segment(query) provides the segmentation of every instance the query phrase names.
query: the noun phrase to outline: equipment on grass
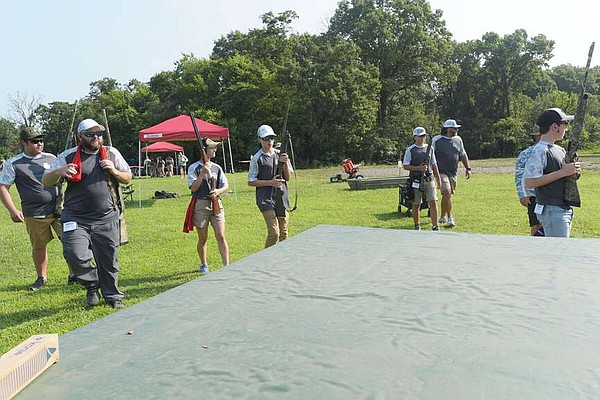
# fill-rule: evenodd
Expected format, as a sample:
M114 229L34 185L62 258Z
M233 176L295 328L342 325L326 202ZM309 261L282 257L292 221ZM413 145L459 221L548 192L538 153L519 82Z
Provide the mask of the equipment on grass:
M9 351L0 357L0 399L7 400L12 398L26 386L49 367L59 361L59 342L57 334L44 334L32 336Z

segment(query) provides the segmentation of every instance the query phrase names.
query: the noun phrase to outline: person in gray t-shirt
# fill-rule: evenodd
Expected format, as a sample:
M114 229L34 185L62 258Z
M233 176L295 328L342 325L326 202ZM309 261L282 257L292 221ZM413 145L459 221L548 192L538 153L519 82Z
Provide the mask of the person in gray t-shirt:
M56 184L61 177L67 179L63 211L61 217L63 236L63 254L75 271L78 280L87 290L87 302L89 306L96 306L100 300L98 290L100 290L106 303L114 308L123 308L123 294L118 287L119 266L118 261L118 247L120 243L119 224L119 205L115 194L118 184L128 184L133 177L128 165L117 148L103 146L103 135L105 128L92 119L84 119L77 127L79 145L60 154L43 176L43 183L50 185ZM92 257L97 264L92 263Z
M23 147L23 152L9 159L5 164L0 177L0 199L8 211L13 222L18 223L25 223L32 247L32 257L37 273L37 280L31 285L30 290L37 291L47 282L47 270L48 260L47 245L54 237L52 230L56 236L61 237L61 229L56 207L58 188L44 186L41 181L44 172L57 157L49 153L43 152L45 135L38 132L32 127L23 127L20 131L20 140ZM21 198L21 211L17 209L12 200L9 190L14 183Z

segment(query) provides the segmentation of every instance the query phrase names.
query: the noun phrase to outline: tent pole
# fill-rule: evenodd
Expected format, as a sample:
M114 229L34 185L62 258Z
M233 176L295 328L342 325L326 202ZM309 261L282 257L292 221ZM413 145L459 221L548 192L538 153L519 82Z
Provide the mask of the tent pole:
M141 141L138 141L138 208L141 208L141 198L142 194L141 189L141 167L142 163L141 162Z

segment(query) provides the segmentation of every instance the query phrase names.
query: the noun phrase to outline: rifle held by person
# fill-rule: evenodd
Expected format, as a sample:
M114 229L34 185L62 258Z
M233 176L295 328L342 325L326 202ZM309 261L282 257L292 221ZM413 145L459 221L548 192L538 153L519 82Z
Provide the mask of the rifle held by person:
M428 147L426 153L426 155L422 163L423 166L424 164L427 168L427 170L421 173L421 175L419 185L419 189L424 192L424 183L426 182L430 182L433 178L433 172L429 170L429 166L431 157L432 147L433 147L431 143L426 144Z
M189 114L192 124L200 150L200 154L201 158L203 164L206 165L210 160L206 151L206 147L201 139L199 131L196 124L195 117L191 111ZM214 192L217 188L216 177L209 171L207 178L209 185L210 191L213 192L212 201L213 214L216 215L220 213L221 209L218 196L214 196Z
M60 178L57 184L57 189L58 191L55 206L55 215L60 216L62 212L64 203L63 185L64 179ZM65 152L69 148L72 138L76 142L75 135L73 131L74 127L77 110L78 104L78 100L75 100L73 113L69 129L67 133L65 148Z
M106 171L107 181L113 202L117 207L119 214L120 243L122 245L129 243L128 242L128 232L124 214L125 209L124 198L120 184ZM106 110L103 108L104 125L106 130L108 146L112 148L112 141L107 117Z
M586 92L587 80L595 44L595 42L591 43L583 79L581 83L577 109L576 113L574 117L573 127L570 135L565 159L566 163L570 163L578 161L577 151L579 148L582 130L584 123L584 119L589 95ZM581 203L577 182L580 174L575 174L565 177L565 189L564 200L566 204L571 206L580 207Z
M275 214L280 217L285 217L287 211L294 211L290 210L289 199L287 195L288 189L285 180L280 188L276 188L275 195ZM287 124L289 112L289 102L288 102L283 124L281 145L279 148L279 155L283 154L287 154L291 143L289 132L287 130ZM284 179L284 163L278 162L277 165L275 179Z

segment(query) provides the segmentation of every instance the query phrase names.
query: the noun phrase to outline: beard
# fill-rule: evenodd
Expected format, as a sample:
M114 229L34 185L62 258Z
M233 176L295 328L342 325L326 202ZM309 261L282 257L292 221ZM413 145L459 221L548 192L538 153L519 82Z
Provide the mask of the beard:
M93 153L98 151L100 147L101 147L103 143L103 139L102 137L94 138L84 138L86 137L82 138L82 145L83 149Z

